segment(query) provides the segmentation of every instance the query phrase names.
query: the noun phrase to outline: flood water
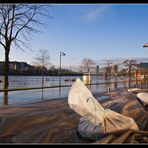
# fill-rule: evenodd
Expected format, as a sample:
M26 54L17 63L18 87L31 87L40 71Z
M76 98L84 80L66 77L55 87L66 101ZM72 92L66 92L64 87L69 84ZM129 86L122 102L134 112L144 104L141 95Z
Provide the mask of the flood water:
M42 90L40 89L35 89L37 90L32 90L14 91L10 91L8 94L8 104L16 104L29 102L38 101L42 100ZM37 87L41 87L42 85L42 77L40 76L9 76L9 88L24 88ZM110 88L111 90L115 90L115 89L124 87L124 86L128 87L128 82L123 82L117 83L117 81L124 81L129 79L126 77L110 77L109 83L110 82L116 82L114 83L108 84L104 84L94 85L88 86L92 93L96 93L105 92ZM61 88L52 88L44 89L43 98L44 100L58 98L63 98L68 96L68 94L70 87L65 87ZM59 77L57 76L45 76L44 79L44 86L55 86L59 85ZM76 78L80 78L81 80L83 79L82 76L62 76L61 79L61 85L72 85L72 84ZM104 83L106 82L103 76L95 77L97 76L92 76L92 83ZM0 92L0 105L3 105L3 92ZM3 83L0 83L0 89L3 89ZM0 76L0 80L4 81L3 80L3 76ZM132 83L133 86L136 83Z

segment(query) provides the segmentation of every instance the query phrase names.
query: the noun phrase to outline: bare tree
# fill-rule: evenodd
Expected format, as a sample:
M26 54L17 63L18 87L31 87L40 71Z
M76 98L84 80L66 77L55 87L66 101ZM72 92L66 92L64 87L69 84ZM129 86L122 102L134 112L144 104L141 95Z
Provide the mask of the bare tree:
M38 49L38 53L37 56L33 59L35 59L35 62L34 62L36 66L40 66L44 68L48 66L50 64L49 59L50 59L49 52L49 51L44 49L40 49L39 51Z
M49 16L45 5L35 4L11 4L7 5L5 4L1 4L0 7L0 44L3 48L5 52L4 74L4 89L7 90L8 88L9 82L8 84L9 65L9 55L12 44L13 45L18 48L20 48L24 50L25 47L29 48L29 45L23 41L29 41L32 34L32 33L36 33L40 30L34 28L43 26L46 27L46 25L38 18L42 18L39 16ZM7 93L9 92L5 91L4 98L7 97Z
M131 73L133 68L137 65L137 61L135 60L125 60L123 63L123 65L127 67L128 68L127 72L129 77L131 78Z
M46 50L40 49L38 52L37 56L35 58L35 64L40 67L41 67L42 73L42 101L43 99L43 93L44 79L44 71L48 68L46 67L50 64L49 61L50 58L48 50Z
M112 69L112 74L113 76L117 76L118 72L118 65L117 64L113 64Z
M112 67L110 66L106 66L108 67L104 67L104 73L107 77L111 75L111 73Z
M127 67L127 73L129 77L129 88L130 86L131 79L132 75L132 72L133 68L137 65L137 61L133 59L131 60L125 60L123 63L123 65Z
M88 74L92 71L94 70L96 64L92 59L88 58L84 58L80 67L82 71L87 73Z

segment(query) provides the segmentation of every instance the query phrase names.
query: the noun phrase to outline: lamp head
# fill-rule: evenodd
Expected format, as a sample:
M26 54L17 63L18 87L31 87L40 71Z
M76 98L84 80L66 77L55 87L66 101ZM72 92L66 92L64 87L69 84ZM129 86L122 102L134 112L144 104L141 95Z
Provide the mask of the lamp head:
M143 47L148 47L148 43L145 43L147 44L143 45Z

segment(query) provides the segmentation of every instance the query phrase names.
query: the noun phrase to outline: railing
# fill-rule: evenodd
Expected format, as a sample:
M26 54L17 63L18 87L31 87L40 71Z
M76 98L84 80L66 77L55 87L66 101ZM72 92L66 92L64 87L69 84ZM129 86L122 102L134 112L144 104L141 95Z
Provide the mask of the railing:
M0 89L0 92L11 91L18 91L27 90L42 89L57 88L58 88L62 87L60 88L65 87L70 87L73 85L66 85L58 86L60 85L56 85L54 86L49 86L41 87L37 87L23 88L16 88L4 89ZM110 81L99 83L85 84L89 86L92 85L96 85L107 84L118 83L122 83L126 82L124 83L129 82L136 82L136 80L130 80L132 81L125 80L127 81L116 81L110 82ZM142 80L137 80L137 82L142 82Z
M1 89L0 88L0 93L4 93L2 97L1 95L0 102L1 100L0 104L8 105L8 103L9 101L9 104L13 104L31 100L32 101L38 100L55 99L63 98L67 97L68 90L69 88L73 85L71 84L69 85L63 85L59 86L59 85L52 86L38 87L20 88ZM109 81L97 83L85 84L87 85L90 90L91 88L92 93L95 95L107 93L114 91L123 91L128 88L136 87L141 88L147 88L148 85L145 85L144 81L138 80L132 80L130 81L126 80L122 80L118 81L116 80L114 81ZM35 96L31 97L27 94L24 93L26 92L21 92L22 91L32 91L28 93L31 94L35 92ZM28 98L26 100L25 98L19 99L22 98L17 96L18 95L20 95L21 93L21 96ZM122 84L119 86L109 85L112 84ZM45 97L43 94L43 90L45 89L50 89L50 91L46 90L44 91ZM94 88L97 86L97 88L101 86L101 89L102 90ZM68 89L64 90L61 89L67 87ZM11 94L12 92L16 92L12 94ZM102 85L104 86L102 88L101 84ZM36 92L36 90L40 90L38 91ZM90 87L93 86L95 86L94 87ZM42 90L42 92L39 91ZM39 98L41 97L42 99ZM3 103L1 103L2 102L3 100ZM53 87L53 91L52 89ZM48 93L48 97L47 95ZM20 93L19 92L20 90ZM52 92L54 93L51 93ZM16 94L16 97L15 96Z

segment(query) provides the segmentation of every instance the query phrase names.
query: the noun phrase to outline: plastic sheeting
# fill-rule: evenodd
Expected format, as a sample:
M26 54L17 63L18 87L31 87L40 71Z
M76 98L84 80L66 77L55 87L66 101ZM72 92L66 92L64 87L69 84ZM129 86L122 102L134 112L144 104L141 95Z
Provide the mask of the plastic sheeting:
M148 143L148 132L142 131L126 130L122 130L124 131L120 131L112 133L111 133L103 138L95 142L95 144L110 143L120 143L118 144L125 143L130 143L134 144L141 143Z
M109 109L104 109L93 96L89 90L79 78L74 82L69 92L68 103L71 109L72 109L77 113L81 115L82 117L80 120L78 127L78 130L80 134L82 137L94 140L96 140L96 136L97 136L100 134L112 132L129 129L138 130L138 126L137 125L133 119L113 111Z
M146 106L148 105L148 93L142 92L143 93L138 93L137 96L143 105Z
M6 106L0 107L0 143L69 143L73 142L76 143L83 142L87 142L77 135L76 126L79 122L79 120L80 116L73 112L69 107L66 99L59 99L57 100L50 100L41 102L22 104L15 106Z
M89 140L79 135L77 129L81 116L74 111L69 107L67 99L56 99L45 101L24 104L3 106L0 107L0 143L60 143L95 143L95 140ZM113 133L102 134L104 136L98 135L96 137L97 141L96 143L148 143L148 112L139 101L138 102L135 94L135 96L128 92L123 94L118 94L111 95L111 98L99 101L99 102L105 109L109 108L114 111L118 112L126 116L133 118L137 124L140 130L144 130L144 132L139 131L131 133L131 130L118 131ZM101 94L95 95L96 98L100 96L105 94L99 93ZM114 95L116 96L118 102L115 102ZM126 134L130 132L130 134Z
M138 88L131 88L127 90L130 92L140 92L142 90Z

